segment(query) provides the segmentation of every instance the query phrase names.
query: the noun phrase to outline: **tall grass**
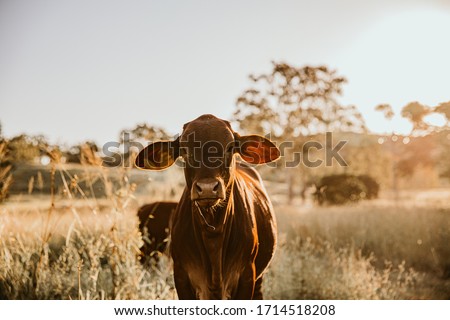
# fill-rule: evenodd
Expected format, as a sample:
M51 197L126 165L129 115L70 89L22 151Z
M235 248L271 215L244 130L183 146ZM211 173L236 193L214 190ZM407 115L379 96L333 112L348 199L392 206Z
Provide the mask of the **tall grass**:
M57 154L49 153L52 160L50 172L51 180L51 191L48 207L21 211L12 206L2 207L0 211L0 298L7 299L155 299L172 298L174 290L171 278L170 267L144 269L137 258L141 241L133 208L129 206L135 186L129 183L127 170L123 170L120 184L114 184L109 180L107 169L101 167L94 154L85 154L84 159L97 168L97 174L92 177L92 166L83 179L101 179L108 196L109 205L101 207L96 199L88 199L78 184L78 178L71 175L59 161ZM54 184L56 175L60 175L64 186L62 194L56 196ZM78 193L86 203L82 208L76 205L80 200L75 199L74 192ZM69 199L69 205L58 206L58 200ZM168 266L168 261L161 261Z
M6 142L0 142L0 203L1 203L7 198L9 189L12 183L12 176L10 172L12 167L9 163L5 165L6 153Z
M0 225L5 226L1 232L0 241L0 297L5 299L152 299L173 298L173 290L169 261L162 261L168 268L143 269L137 258L141 238L134 224L130 224L131 217L121 212L99 212L96 218L96 226L85 227L85 223L93 222L88 212L81 214L79 222L68 215L57 220L62 224L58 230L54 229L48 238L42 238L42 229L37 225L33 225L32 221L37 215L20 218L9 212L3 212L0 216ZM31 228L13 226L20 219L21 223L28 224ZM51 224L57 223L52 218ZM16 231L10 232L11 227ZM66 234L60 233L66 230Z
M450 208L430 206L426 207L387 205L380 206L370 202L354 206L302 209L285 206L276 208L282 233L278 250L267 277L267 295L273 298L298 299L450 299Z
M366 257L373 255L374 259L373 264L381 269L385 264L386 260L398 265L405 261L405 266L419 271L432 273L442 277L450 277L450 214L450 207L442 207L430 205L425 207L406 205L379 205L369 202L353 206L342 207L312 208L302 212L292 208L280 207L278 210L280 223L286 226L281 228L286 231L289 238L301 237L303 239L310 238L312 242L320 243L324 241L328 242L339 249L350 245L361 250L362 255Z
M0 298L7 299L176 299L170 259L162 258L159 266L142 266L138 257L142 239L137 227L136 211L139 204L135 198L136 185L130 183L129 170L122 170L120 179L111 181L108 169L101 167L93 154L87 154L85 172L76 176L59 163L57 156L53 156L50 176L60 177L63 185L62 192L58 194L54 188L44 207L9 204L0 206ZM310 208L281 205L276 207L280 233L278 248L274 259L265 277L263 288L266 298L283 299L450 299L449 265L450 261L450 212L447 207L432 206L424 207L386 205L380 206L373 202L349 207ZM100 179L107 193L107 198L97 199L89 197L79 183L84 180L86 188L94 188Z
M418 298L415 294L415 283L421 279L419 274L412 269L406 270L404 263L397 266L387 263L384 268L378 269L373 265L374 256L364 257L360 250L351 246L340 248L333 247L329 242L315 243L309 238L303 241L297 238L288 242L283 242L280 246L276 257L266 277L265 290L267 296L273 299L403 299Z

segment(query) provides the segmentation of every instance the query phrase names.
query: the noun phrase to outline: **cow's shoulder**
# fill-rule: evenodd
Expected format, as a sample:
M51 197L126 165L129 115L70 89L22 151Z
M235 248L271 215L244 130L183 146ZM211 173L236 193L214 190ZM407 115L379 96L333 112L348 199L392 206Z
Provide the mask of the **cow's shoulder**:
M255 182L256 182L262 186L263 184L262 180L260 175L255 168L246 163L241 161L237 161L236 164L236 169L239 175L244 177L248 179L249 178Z
M238 162L236 167L237 171L235 186L236 184L235 196L239 197L243 203L246 203L246 208L248 209L252 208L251 213L252 214L262 215L264 217L272 215L271 203L270 202L267 191L264 186L261 176L255 168L244 162Z

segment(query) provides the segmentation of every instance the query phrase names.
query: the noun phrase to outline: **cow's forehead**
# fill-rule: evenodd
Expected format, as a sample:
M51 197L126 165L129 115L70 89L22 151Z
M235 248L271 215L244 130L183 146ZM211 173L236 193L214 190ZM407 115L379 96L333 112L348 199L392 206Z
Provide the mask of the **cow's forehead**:
M234 135L229 122L225 120L220 119L212 115L204 115L190 122L185 124L183 128L183 132L180 138L180 142L191 142L195 137L195 141L203 143L210 141L215 141L223 143L228 143L234 139Z

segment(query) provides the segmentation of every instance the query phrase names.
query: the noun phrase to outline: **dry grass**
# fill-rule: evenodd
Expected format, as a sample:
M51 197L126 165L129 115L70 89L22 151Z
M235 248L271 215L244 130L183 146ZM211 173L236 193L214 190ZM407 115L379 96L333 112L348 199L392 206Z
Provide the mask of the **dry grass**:
M273 298L316 299L450 299L450 208L387 204L380 205L373 202L366 202L355 206L318 208L298 208L283 206L276 208L280 227L282 231L279 249L268 275L268 295Z
M64 214L48 221L42 220L42 213L31 214L3 211L0 216L0 224L2 228L0 236L0 298L13 299L165 299L174 297L169 261L160 262L168 267L144 269L137 259L141 238L137 230L135 217L123 212L114 211L98 212L94 218L91 212L81 213L78 208L77 218L70 214ZM50 232L46 234L46 225L50 225Z
M129 171L121 170L119 179L114 171L114 180L110 179L111 172L99 165L95 158L89 160L95 166L85 166L85 173L76 176L63 165L59 163L57 157L52 157L52 166L48 173L51 193L44 206L42 202L10 202L0 208L0 298L7 299L165 299L174 297L174 292L169 261L161 261L166 267L144 269L137 258L142 238L137 229L136 202L133 195L137 186L129 181ZM92 188L93 182L101 182L106 199L89 198L79 183L80 179ZM60 177L61 192L56 191L56 176Z
M385 205L382 206L369 202L353 206L341 207L311 208L303 211L287 207L278 207L278 214L281 227L287 234L288 238L300 237L304 239L310 238L314 243L329 242L334 248L343 248L350 245L362 251L363 256L375 255L376 260L372 263L380 268L384 266L385 261L389 261L397 265L405 261L407 268L412 267L418 271L428 272L445 277L450 275L450 212L450 208L431 206L426 207Z
M11 165L4 165L6 156L6 143L4 142L0 142L0 203L1 203L6 199L8 195L9 189L12 183L12 176L10 172L12 167Z
M446 206L432 205L418 207L407 205L396 206L391 203L370 202L356 206L321 208L277 205L276 209L279 222L280 240L277 253L263 284L266 298L285 299L450 299L449 271L450 261L450 211ZM83 197L74 180L65 180L65 191L51 197L41 195L40 202L32 201L9 202L0 207L0 298L8 299L176 299L170 262L163 259L159 267L143 268L137 258L138 250L142 240L137 228L136 208L144 202L134 197L136 187L129 179L130 172L124 170L119 183L110 183L107 170L98 166L96 175L89 169L89 179L100 179L108 192L108 198L99 199ZM146 202L174 196L173 182L166 182L172 190L163 196L157 193ZM54 166L56 175L71 177L63 167ZM161 182L156 179L149 184L157 184L157 190L161 190ZM73 196L73 190L78 190L78 197Z
M361 251L351 246L338 249L327 242L314 244L310 238L303 240L298 238L289 242L282 243L276 258L266 278L265 289L267 297L274 299L402 299L419 298L414 295L416 282L421 281L420 275L412 270L406 270L404 264L395 267L388 263L384 269L377 269L372 263L374 259L373 255L366 257L362 255Z
M58 217L54 216L48 221L42 218L42 213L2 211L0 215L1 232L0 237L0 297L10 299L152 299L173 298L170 268L144 270L137 258L141 238L137 231L135 218L124 212L99 212L94 218L91 211L78 209L76 218L70 213L61 212ZM50 225L50 233L46 235L46 225ZM162 263L169 265L167 261Z

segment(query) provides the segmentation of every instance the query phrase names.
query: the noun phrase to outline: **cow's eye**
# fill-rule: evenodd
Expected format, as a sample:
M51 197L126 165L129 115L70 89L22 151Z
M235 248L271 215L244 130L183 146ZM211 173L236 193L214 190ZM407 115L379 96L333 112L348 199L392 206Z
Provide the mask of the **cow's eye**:
M226 151L228 153L233 153L234 149L234 145L230 145L230 147L229 145Z

